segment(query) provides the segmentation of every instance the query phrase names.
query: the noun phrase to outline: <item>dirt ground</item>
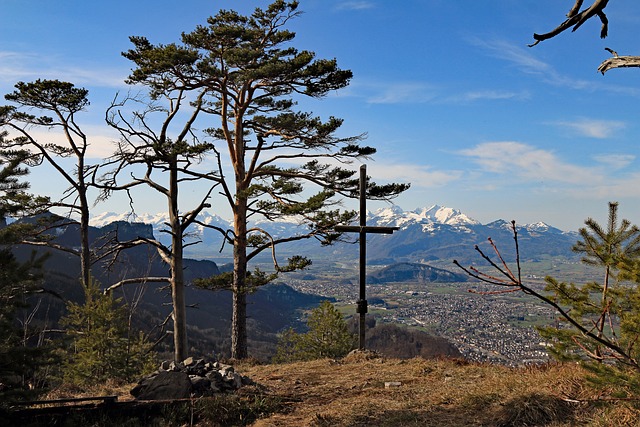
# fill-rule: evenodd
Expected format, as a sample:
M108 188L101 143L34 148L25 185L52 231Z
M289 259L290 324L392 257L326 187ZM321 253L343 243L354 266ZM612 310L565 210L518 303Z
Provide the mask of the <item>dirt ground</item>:
M326 359L309 362L277 365L238 366L235 370L253 379L257 384L256 389L281 398L285 409L253 423L256 427L279 426L537 426L564 426L587 425L591 426L636 425L640 415L635 402L620 401L604 403L594 401L593 391L585 387L585 373L575 365L552 365L541 367L510 368L492 365L481 365L449 360L434 361L415 358L410 360L387 359L366 352L352 354L339 361Z

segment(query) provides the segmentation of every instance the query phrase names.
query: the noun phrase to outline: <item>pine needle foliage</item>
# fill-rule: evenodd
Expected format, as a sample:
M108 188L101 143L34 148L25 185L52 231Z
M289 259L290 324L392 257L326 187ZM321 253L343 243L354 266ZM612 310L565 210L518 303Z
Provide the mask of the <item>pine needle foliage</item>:
M539 328L541 335L552 342L551 353L560 360L578 360L594 373L591 382L604 387L613 385L636 394L640 391L640 349L637 344L640 337L640 291L637 286L639 277L633 275L634 266L640 262L640 229L626 220L618 220L618 204L613 202L609 204L608 222L604 228L590 217L585 222L585 226L579 230L580 239L574 247L574 251L583 255L582 260L584 264L602 269L603 275L601 279L579 285L557 281L553 278L547 278L546 290L552 293L554 301L567 308L572 318L594 336L585 335L582 331L566 326L567 318L556 327Z
M63 369L63 376L66 383L84 385L108 380L123 381L130 381L152 369L155 360L151 345L142 332L134 332L128 322L128 313L126 307L122 305L120 299L114 298L111 293L104 294L100 291L99 284L92 279L89 286L85 288L85 303L67 303L68 314L60 321L66 328L66 334L70 341L69 351Z
M337 60L317 58L314 52L295 48L295 32L288 29L290 22L301 15L298 1L275 0L265 8L257 8L248 17L232 10L222 10L192 31L183 33L179 44L154 44L144 37L130 37L134 47L122 55L136 64L127 82L146 86L155 99L175 91L197 98L206 117L202 117L206 139L212 143L207 161L212 169L206 173L192 171L191 178L218 185L224 203L233 211L233 230L201 224L220 232L228 245L233 246L234 266L231 287L233 294L231 352L233 359L247 358L247 293L251 291L250 262L262 253L272 252L275 273L297 269L308 264L308 260L299 260L280 267L274 250L278 245L313 238L325 246L345 239L335 226L352 222L357 212L340 207L344 198L359 198L359 181L353 163L365 161L375 154L375 148L361 144L366 134L345 136L341 128L343 120L333 116L322 118L301 109L300 100L321 99L332 92L347 87L353 72L339 68ZM369 199L390 200L409 188L408 184L377 184L371 180L367 185L366 195ZM257 224L260 217L270 221L295 218L301 227L292 235L272 235Z
M498 274L488 274L475 267L464 268L457 261L453 262L472 277L502 289L488 294L515 292L519 291L535 297L558 312L558 324L539 328L540 335L548 341L550 354L561 361L578 362L591 372L590 380L592 385L618 396L637 396L640 391L640 281L640 229L626 220L618 221L618 203L610 202L607 226L603 227L590 217L585 222L585 226L579 230L580 239L573 248L575 252L580 253L584 264L601 269L603 277L583 284L567 283L551 277L545 278L546 284L544 293L523 282L516 226L512 221L516 254L516 269L509 267L503 259L496 245L489 240L500 261L496 262L476 246L476 250Z
M20 180L29 172L21 166L21 161L27 154L21 151L1 150L0 155L0 406L13 400L18 400L31 397L35 394L33 385L36 371L45 365L48 357L48 348L29 346L29 340L31 329L28 323L19 324L18 317L22 310L29 309L28 296L40 287L42 274L42 265L47 256L33 256L25 261L18 260L12 250L13 244L20 240L20 229L5 224L8 216L19 216L30 210L34 197L26 192L29 186L28 182ZM0 132L0 141L6 134Z
M301 334L290 328L281 335L276 355L273 360L280 363L284 362L301 361L325 358L336 358L344 356L353 349L355 342L355 336L349 332L347 323L340 312L328 301L323 301L317 308L313 309L307 321L308 332Z

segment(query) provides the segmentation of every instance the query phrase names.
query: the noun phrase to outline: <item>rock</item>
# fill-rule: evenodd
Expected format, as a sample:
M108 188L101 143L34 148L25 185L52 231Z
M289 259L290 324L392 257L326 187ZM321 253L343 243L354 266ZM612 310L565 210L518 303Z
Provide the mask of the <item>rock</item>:
M183 368L184 370L184 365L181 363L177 363L173 361L171 362L170 362L168 371L181 371Z
M207 372L205 376L213 382L215 383L223 381L222 380L222 375L219 371L215 370L214 370Z
M385 382L385 388L389 388L400 387L402 384L402 382L398 381L391 381L389 382Z
M249 378L236 373L233 366L220 363L214 360L210 361L189 357L182 362L178 363L165 361L161 364L159 371L142 380L131 390L131 394L139 400L149 400L172 399L207 396L222 392L232 392L246 385L254 385L253 381Z
M235 371L233 367L234 366L219 364L219 367L217 368L223 376L229 375L228 374L228 373L232 373Z
M225 376L223 378L224 381L229 383L232 387L232 389L238 389L242 387L242 376L234 372L230 372Z
M189 364L184 363L186 372L191 375L205 376L207 372L205 360L199 359L197 360L191 360Z
M144 379L130 392L137 400L164 400L188 398L191 396L192 384L187 374L182 372L170 371L161 371L156 375Z
M205 395L209 394L209 390L211 390L211 382L208 378L200 376L190 376L191 386L191 390L193 394L201 396L201 395Z

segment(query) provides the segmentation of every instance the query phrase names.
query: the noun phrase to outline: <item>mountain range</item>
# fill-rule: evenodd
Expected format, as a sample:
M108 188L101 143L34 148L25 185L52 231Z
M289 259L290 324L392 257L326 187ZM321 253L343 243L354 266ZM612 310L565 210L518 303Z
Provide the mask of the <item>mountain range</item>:
M428 264L438 261L448 266L454 258L464 263L478 261L478 256L473 249L475 245L486 247L488 236L505 248L503 255L506 260L513 259L513 237L510 223L500 220L484 225L457 210L439 206L408 211L394 206L368 213L367 225L399 227L392 235L371 234L367 238L367 263L381 266L370 276L369 283L406 282L457 282L465 280L464 276ZM265 358L274 352L278 332L289 325L300 323L300 311L316 306L323 297L304 294L281 283L263 287L249 297L249 334L251 354ZM191 346L204 354L212 351L223 352L229 347L230 310L231 294L227 291L211 292L188 285L186 302L193 307L188 314ZM82 301L82 290L77 278L79 274L78 261L64 252L53 251L46 265L46 288L64 299L48 298L42 321L47 324L55 323L64 310L64 301ZM218 232L199 225L191 230L188 239L202 243L187 247L185 273L188 283L194 278L214 275L225 269L224 263L231 259L228 246L220 254L221 240ZM116 228L121 239L139 237L166 239L164 214L131 216L108 213L92 217L90 235L92 241L99 241ZM517 226L522 259L533 259L551 256L572 256L571 248L578 234L562 231L543 223ZM167 275L167 268L150 247L135 247L125 251L110 271L97 265L93 272L95 278L105 286L127 277ZM169 314L167 289L161 284L122 288L118 296L129 302L135 302L137 322L155 330ZM358 246L346 242L323 248L316 240L303 240L278 248L278 256L303 255L314 260L357 265ZM288 235L303 231L299 223L291 221L255 223L275 236ZM79 246L77 223L56 230L55 242L67 247ZM223 229L231 229L231 222L205 212L199 219L202 223L213 224ZM16 248L21 258L29 257L33 247Z
M406 212L396 205L367 213L367 226L400 227L392 235L372 234L367 236L367 260L373 264L389 264L401 262L427 262L439 260L444 261L456 259L462 262L478 259L474 248L477 244L481 249L489 249L488 238L492 239L499 247L505 260L513 260L515 256L511 223L501 219L483 225L456 209L435 205ZM532 260L547 256L574 257L571 248L578 238L577 232L567 232L541 222L530 224L517 225L518 237L521 259ZM340 243L325 248L314 240L303 240L286 244L278 248L278 253L283 256L298 254L307 256L313 259L332 259L353 260L358 258L358 247L352 244ZM219 232L199 225L188 229L190 241L201 241L186 248L186 256L203 259L231 257L228 246L221 253L222 241ZM141 222L152 225L154 235L161 240L166 239L169 234L160 232L166 227L167 216L162 214L140 214L136 216L108 212L94 216L91 220L92 226L101 227L115 221ZM275 236L292 235L303 232L303 226L292 219L278 222L262 221L254 223ZM214 225L224 229L232 229L232 222L204 211L199 218L202 223ZM354 241L358 236L348 236Z
M221 354L228 358L230 349L231 309L232 293L226 290L214 291L202 289L193 285L193 279L210 277L221 273L216 263L209 260L184 259L184 265L189 342L193 352L198 355ZM317 306L325 297L302 293L285 284L278 282L263 286L248 296L248 320L249 347L252 355L264 360L274 354L278 333L285 328L299 323L300 312ZM40 246L17 245L12 249L19 261L30 259L33 253L48 253L48 257L44 264L43 293L36 293L32 298L34 309L28 312L34 323L48 329L56 329L61 316L66 312L66 302L81 303L84 299L84 293L79 280L80 266L78 258L65 251L53 250ZM165 355L170 354L171 341L168 335L163 335L163 325L171 314L170 292L165 283L144 282L124 286L114 291L114 295L129 308L133 324L149 333L153 341L158 340L156 350ZM167 266L159 257L155 248L145 245L124 249L115 261L99 262L92 267L92 277L104 288L124 279L136 277L168 277L169 273ZM90 241L95 244L106 241L117 228L119 239L126 240L142 237L153 238L154 229L149 224L114 221L100 227L89 227ZM53 242L62 247L70 248L79 247L79 228L77 223L72 223L56 229L51 237ZM19 221L34 222L39 218L27 218Z

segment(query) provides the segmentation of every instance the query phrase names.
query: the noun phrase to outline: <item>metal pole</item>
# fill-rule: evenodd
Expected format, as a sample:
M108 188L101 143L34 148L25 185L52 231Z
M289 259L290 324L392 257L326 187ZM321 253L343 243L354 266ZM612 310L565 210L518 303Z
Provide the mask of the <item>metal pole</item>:
M366 210L366 165L362 164L360 168L360 192L359 196L360 204L360 211L359 226L360 224L359 241L360 256L359 265L359 299L357 302L357 311L360 315L359 322L359 349L362 350L365 348L365 317L368 310L368 306L366 298Z

